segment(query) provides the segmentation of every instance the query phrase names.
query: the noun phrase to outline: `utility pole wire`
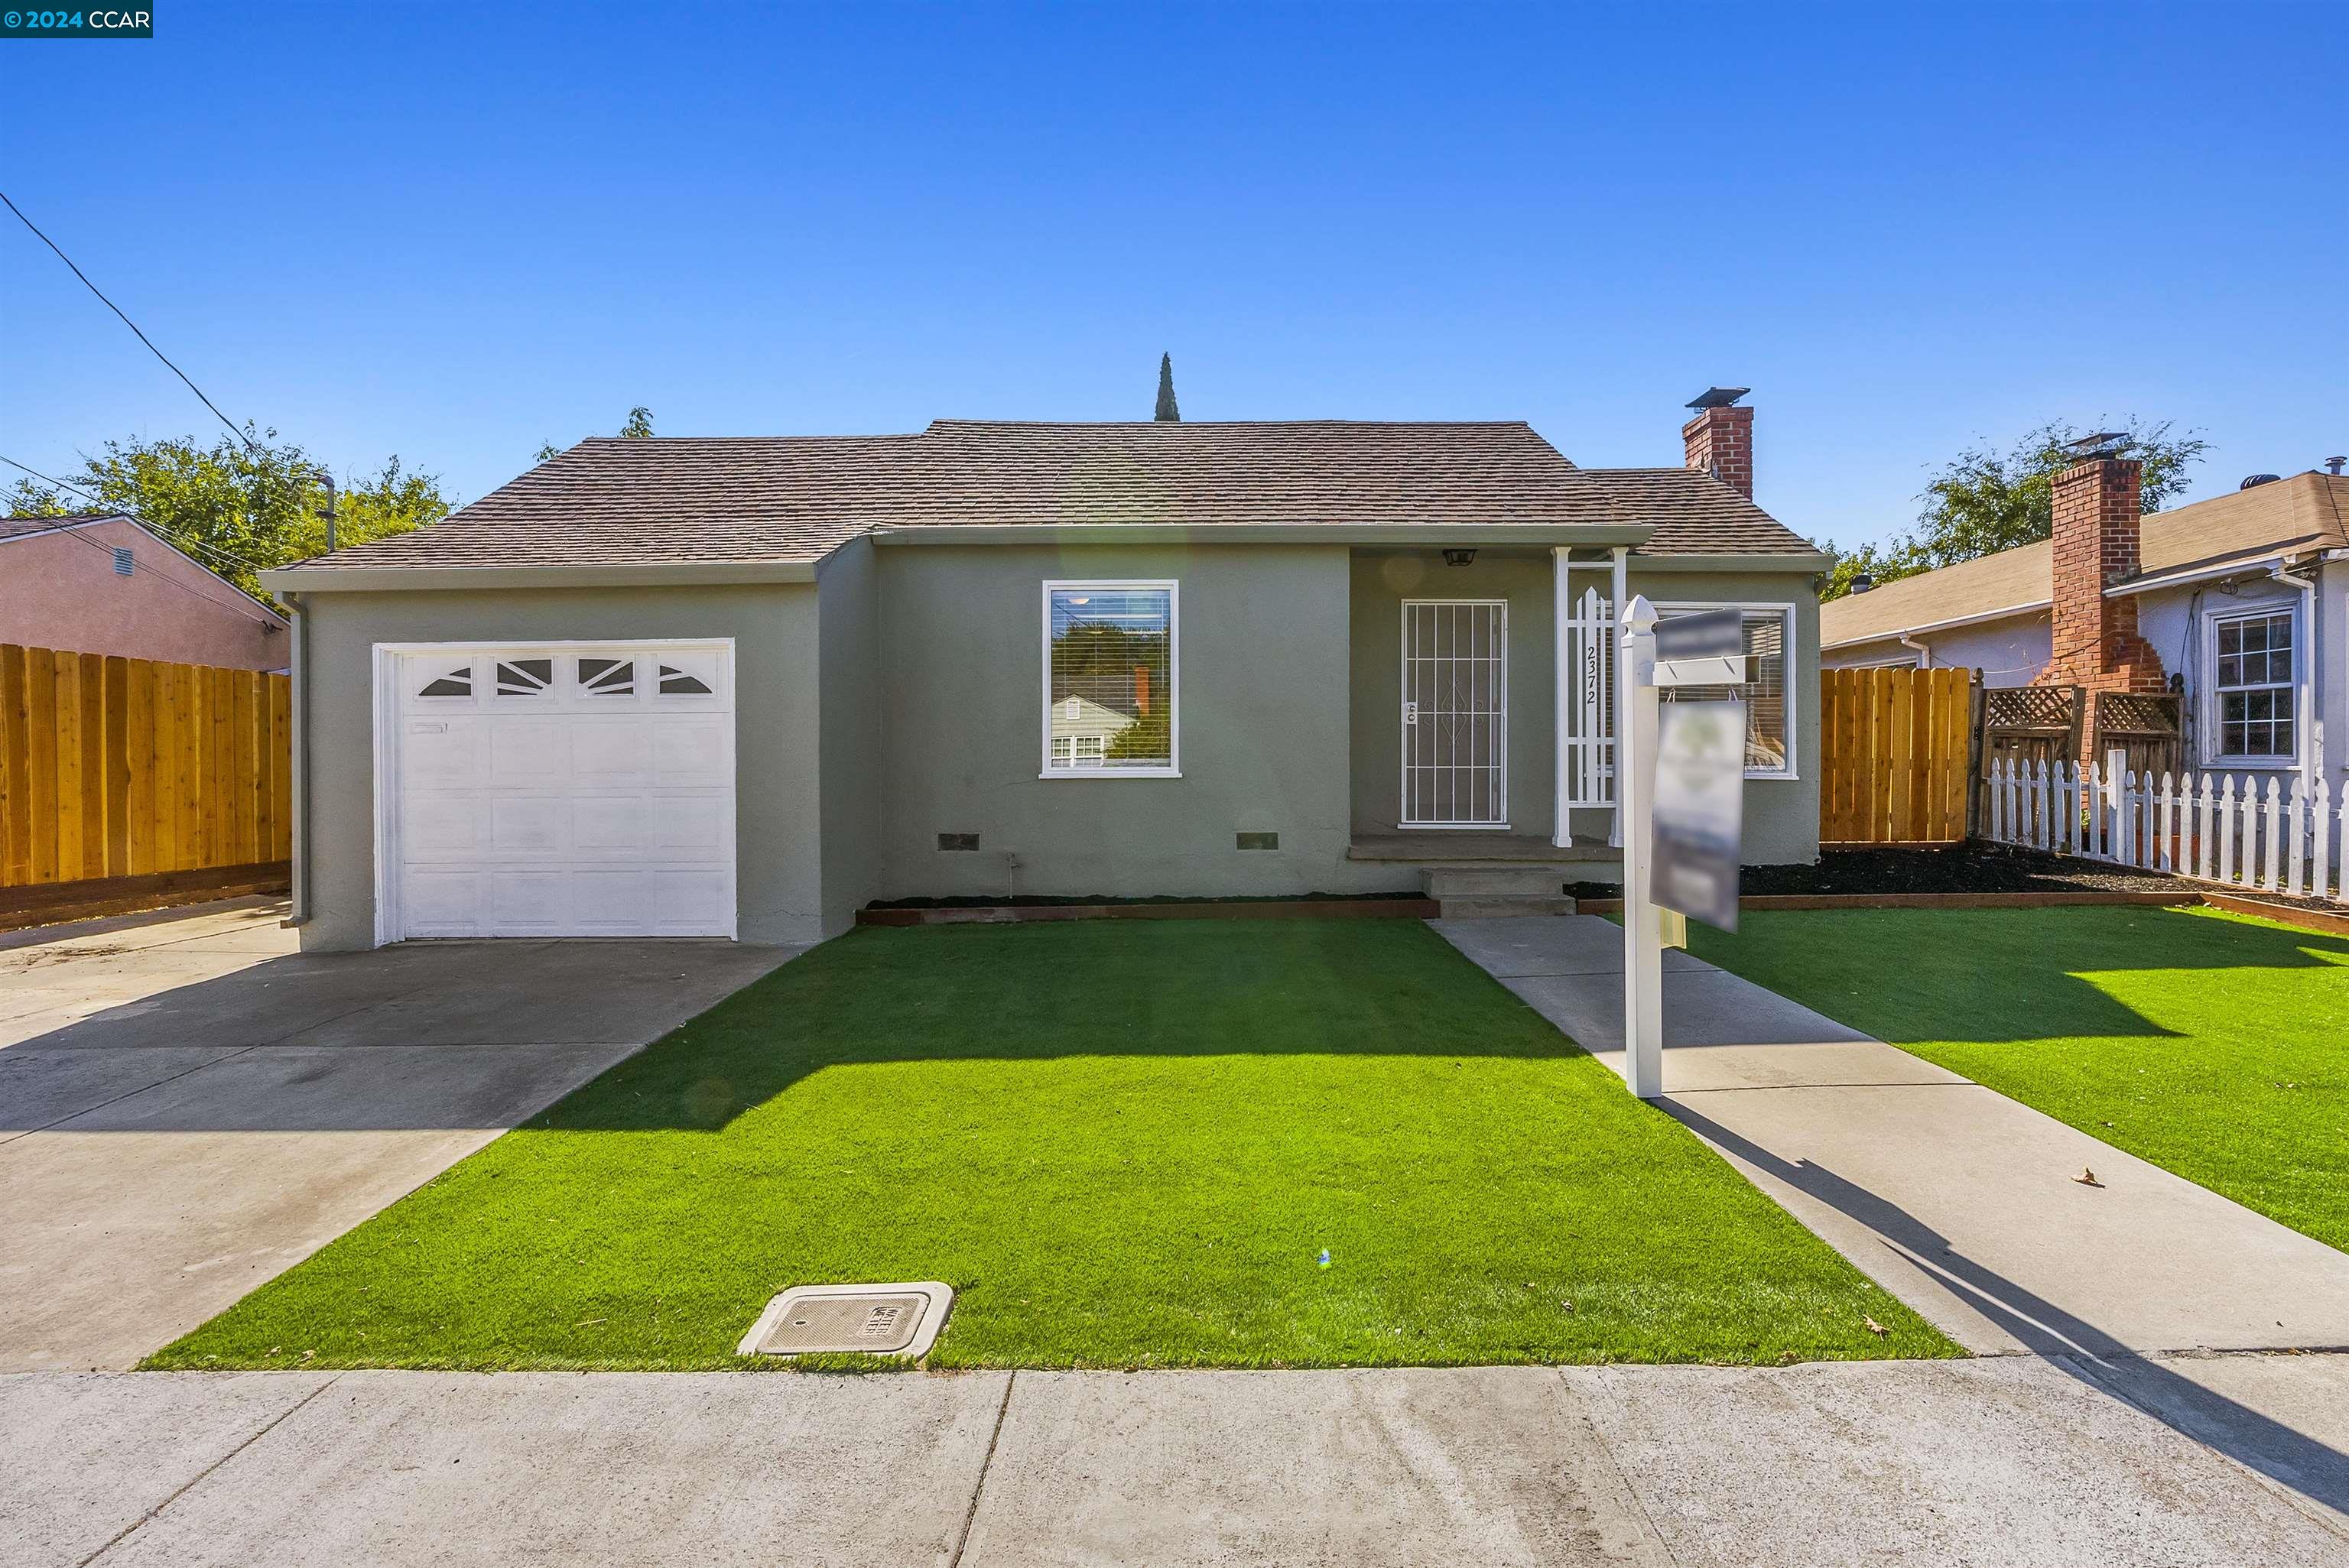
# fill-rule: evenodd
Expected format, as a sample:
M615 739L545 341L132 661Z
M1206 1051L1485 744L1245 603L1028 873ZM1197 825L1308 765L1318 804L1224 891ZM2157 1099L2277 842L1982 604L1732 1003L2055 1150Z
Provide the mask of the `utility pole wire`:
M202 552L256 572L269 568L193 538L183 540L174 538L171 531L130 509L112 506L101 496L83 487L55 478L1 454L0 461L51 486L76 496L99 509L100 514L127 516L175 548Z
M149 350L190 388L226 428L250 449L257 449L257 443L224 415L189 377L151 342L139 326L87 276L78 265L2 191L0 201L68 266L75 275L133 332Z

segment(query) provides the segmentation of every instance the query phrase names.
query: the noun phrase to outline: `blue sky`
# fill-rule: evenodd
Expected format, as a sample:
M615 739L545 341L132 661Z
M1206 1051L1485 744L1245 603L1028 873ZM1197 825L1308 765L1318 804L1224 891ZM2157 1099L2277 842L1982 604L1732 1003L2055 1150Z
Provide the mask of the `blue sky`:
M472 499L523 469L540 443L611 430L640 402L666 434L908 431L936 417L1146 418L1163 349L1191 418L1524 418L1582 464L1678 463L1681 404L1714 382L1755 388L1759 500L1799 531L1856 542L1905 526L1929 469L1978 437L2005 441L2043 419L2173 418L2213 441L2196 495L2349 449L2349 200L2340 172L2339 10L2308 6L1423 7L957 7L246 5L160 0L154 43L0 43L4 188L234 418L259 419L345 469L396 453ZM0 216L0 452L54 471L111 436L211 433L211 417L27 232Z

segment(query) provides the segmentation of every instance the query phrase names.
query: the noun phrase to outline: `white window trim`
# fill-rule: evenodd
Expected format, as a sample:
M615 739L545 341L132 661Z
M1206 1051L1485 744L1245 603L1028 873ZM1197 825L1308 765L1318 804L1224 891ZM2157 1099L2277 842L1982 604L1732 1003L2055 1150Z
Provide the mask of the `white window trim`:
M1183 712L1181 696L1179 582L1175 580L1112 579L1105 580L1045 580L1040 586L1040 779L1054 780L1085 780L1182 778L1180 748ZM1169 655L1168 692L1170 740L1168 764L1163 767L1124 768L1055 764L1051 749L1051 602L1054 592L1068 590L1096 592L1165 591L1169 599Z
M1745 769L1744 778L1755 780L1800 780L1798 757L1800 673L1798 669L1796 606L1790 602L1719 601L1693 602L1658 602L1654 606L1659 612L1691 613L1715 610L1734 610L1744 613L1775 613L1783 619L1782 644L1785 664L1785 763L1782 769Z
M2300 766L2301 749L2308 746L2308 683L2302 677L2306 643L2301 600L2279 598L2262 603L2204 611L2202 617L2199 693L2197 708L2200 736L2199 748L2204 767L2218 769L2284 769ZM2282 686L2292 693L2295 752L2289 754L2227 755L2223 750L2218 676L2218 632L2222 622L2286 617L2292 625L2292 675Z

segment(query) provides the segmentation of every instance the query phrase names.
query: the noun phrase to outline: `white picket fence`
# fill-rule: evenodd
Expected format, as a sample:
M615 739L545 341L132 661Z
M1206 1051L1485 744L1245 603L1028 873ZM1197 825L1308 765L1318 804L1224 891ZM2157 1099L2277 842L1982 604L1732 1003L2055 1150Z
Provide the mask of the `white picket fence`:
M2154 775L2090 767L2084 776L2073 764L2029 764L2002 759L1993 762L1982 803L1982 829L1993 842L2071 854L2253 890L2349 902L2349 872L2344 871L2345 799L2326 783L2267 775L2260 785L2227 775Z

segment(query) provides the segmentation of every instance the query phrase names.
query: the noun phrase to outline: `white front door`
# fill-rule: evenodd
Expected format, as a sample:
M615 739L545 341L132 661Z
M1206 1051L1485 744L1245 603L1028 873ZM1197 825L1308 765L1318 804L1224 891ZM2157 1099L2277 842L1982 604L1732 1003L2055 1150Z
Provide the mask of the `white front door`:
M731 643L402 645L378 649L378 939L467 936L734 935L736 923L734 713Z
M1413 601L1402 603L1401 825L1407 828L1505 828L1507 824L1507 605L1506 601Z

